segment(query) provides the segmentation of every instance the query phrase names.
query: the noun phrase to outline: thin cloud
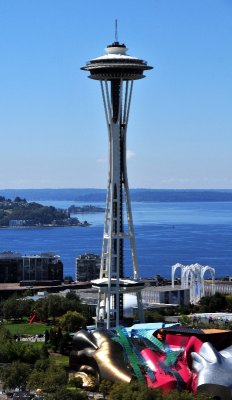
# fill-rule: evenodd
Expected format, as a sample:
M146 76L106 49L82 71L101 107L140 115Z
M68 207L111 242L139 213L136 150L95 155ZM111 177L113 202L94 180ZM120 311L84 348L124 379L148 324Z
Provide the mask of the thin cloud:
M104 164L107 163L107 159L101 158L100 158L95 161L98 163Z
M128 160L129 160L133 158L133 156L134 158L136 154L135 153L133 150L128 149L126 152L127 161Z

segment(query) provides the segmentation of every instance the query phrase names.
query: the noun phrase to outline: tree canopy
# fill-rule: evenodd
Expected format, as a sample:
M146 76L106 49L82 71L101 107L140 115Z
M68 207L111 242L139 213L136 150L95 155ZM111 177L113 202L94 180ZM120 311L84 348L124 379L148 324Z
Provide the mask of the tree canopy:
M79 389L75 390L69 390L63 387L59 387L54 393L52 393L45 395L45 400L88 400L88 398L87 394L83 391Z
M189 392L185 391L179 392L180 391L173 390L168 393L161 391L157 389L148 388L146 384L140 383L136 381L129 384L120 382L115 383L110 391L108 396L108 400L168 400L202 400L211 399L205 394L193 394Z
M3 196L0 196L0 226L11 226L12 221L20 221L20 225L26 226L49 225L49 224L56 225L77 225L81 224L78 218L74 218L70 217L70 212L66 210L56 208L52 206L45 206L41 204L34 202L27 202L26 199L23 199L17 196L13 201L9 199L6 200Z
M9 364L1 370L1 380L3 381L3 385L4 389L16 389L14 388L25 389L26 387L28 378L31 372L31 369L29 365L20 361L15 361L10 364Z
M68 311L67 313L63 315L60 319L61 326L65 331L70 332L75 332L79 330L86 324L86 320L84 316L76 311Z

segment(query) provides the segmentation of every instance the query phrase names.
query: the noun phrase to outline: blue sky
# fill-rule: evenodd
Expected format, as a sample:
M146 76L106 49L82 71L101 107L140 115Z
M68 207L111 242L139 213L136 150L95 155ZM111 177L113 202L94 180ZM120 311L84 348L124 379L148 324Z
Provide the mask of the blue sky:
M118 18L118 38L129 47L128 54L143 58L154 67L143 80L135 82L128 129L128 170L130 187L165 188L232 188L232 112L232 0L144 0L140 2L125 0L112 1L108 0L0 0L0 128L1 146L0 169L0 188L51 188L74 187L105 187L107 179L107 133L99 83L88 79L86 73L80 69L89 59L102 55L106 46L114 40L114 20Z

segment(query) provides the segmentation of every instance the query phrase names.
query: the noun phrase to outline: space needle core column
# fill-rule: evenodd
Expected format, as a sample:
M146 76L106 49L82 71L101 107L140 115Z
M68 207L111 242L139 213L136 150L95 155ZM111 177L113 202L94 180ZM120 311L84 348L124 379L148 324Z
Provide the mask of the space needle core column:
M97 324L105 320L107 328L119 325L123 318L123 293L136 292L140 317L142 319L142 307L140 291L143 285L139 280L133 223L127 173L126 156L126 136L133 85L133 81L144 77L143 71L152 68L144 61L126 54L127 50L126 46L116 41L106 48L106 55L94 59L87 63L82 69L90 72L90 78L100 81L108 131L109 156L107 193L102 252L100 279L91 282L98 288L99 293L97 311ZM130 243L133 274L133 279L124 279L124 269L123 256L125 239L129 239ZM126 211L127 219L127 225L124 226L123 216L124 206Z

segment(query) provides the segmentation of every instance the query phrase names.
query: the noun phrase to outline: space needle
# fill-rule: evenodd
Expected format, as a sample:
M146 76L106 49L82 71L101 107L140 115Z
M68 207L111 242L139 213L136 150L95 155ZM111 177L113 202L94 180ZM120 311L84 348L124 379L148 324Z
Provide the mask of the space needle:
M100 81L101 90L103 101L108 131L108 146L109 150L108 169L108 179L102 250L100 278L91 282L98 290L98 300L96 316L96 326L104 326L108 329L121 324L123 320L124 300L124 295L131 292L136 294L139 319L143 322L143 313L141 295L143 284L139 279L136 249L127 171L126 146L126 136L134 81L145 77L143 72L152 68L144 60L128 55L126 45L118 43L117 32L117 23L116 21L115 41L105 49L106 54L91 60L81 69L90 72L89 78ZM131 274L134 278L126 279L124 273L124 243L127 239L130 243L131 261ZM123 223L126 215L127 223Z

